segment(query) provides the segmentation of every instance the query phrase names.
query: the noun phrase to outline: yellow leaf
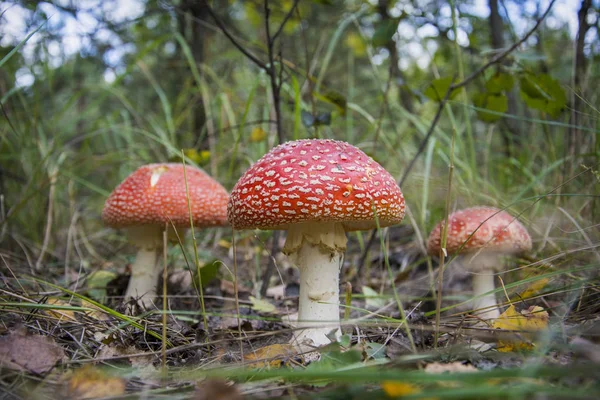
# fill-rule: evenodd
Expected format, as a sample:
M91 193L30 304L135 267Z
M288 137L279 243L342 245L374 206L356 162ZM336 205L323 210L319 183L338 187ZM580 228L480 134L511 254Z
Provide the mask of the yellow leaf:
M534 346L532 342L532 336L529 332L547 329L549 317L548 313L538 306L532 307L519 313L512 304L508 309L497 318L493 323L493 328L514 331L520 331L521 333L515 334L513 339L498 341L498 350L502 352L508 352L518 350L531 350Z
M404 382L396 381L383 381L381 386L387 397L394 398L401 398L405 396L409 396L417 394L421 392L421 389L417 386L413 384ZM421 400L438 400L437 398L431 397L423 398Z
M275 344L260 348L244 356L245 361L256 361L249 364L250 368L277 368L287 364L288 360L295 357L298 354L293 345L289 344Z
M251 307L254 311L267 313L271 313L275 311L276 307L272 304L266 300L258 299L252 296L249 296L249 299L252 303L252 307Z
M62 321L76 321L74 311L70 310L62 309L55 309L53 310L49 309L44 311L48 315ZM49 298L45 303L49 305L66 306L71 306L70 304L60 299L56 298Z
M87 365L76 371L69 380L68 385L68 390L69 398L78 399L87 399L109 397L121 395L125 393L126 382L122 378L111 376L89 365Z
M231 242L227 240L223 239L220 239L218 243L219 246L227 249L231 248Z
M346 37L345 43L353 52L355 56L360 57L366 55L367 51L367 47L364 40L360 35L355 32L350 32Z
M85 300L82 300L82 307L88 308L92 310L86 311L85 314L89 317L97 320L104 321L110 320L110 316L105 311L93 304Z
M266 139L267 135L267 133L260 127L256 127L252 129L250 136L250 141L253 142L260 142Z
M195 163L199 164L200 162L200 153L194 148L188 148L183 150L185 156L191 160ZM180 160L176 160L180 162L182 161Z
M198 164L203 165L207 163L210 159L211 158L211 154L209 150L201 150L199 154L199 159Z
M519 294L518 297L520 299L526 299L534 296L538 293L548 284L549 280L548 278L544 278L531 283L531 284L526 287L524 291Z

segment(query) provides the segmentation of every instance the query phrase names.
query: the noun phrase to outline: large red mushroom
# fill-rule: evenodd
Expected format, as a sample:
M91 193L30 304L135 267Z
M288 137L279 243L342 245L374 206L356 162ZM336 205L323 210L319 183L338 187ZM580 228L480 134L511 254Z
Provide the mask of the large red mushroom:
M135 261L131 267L131 275L125 298L138 300L140 304L147 308L151 305L156 295L156 288L161 268L161 257L163 245L163 233L165 228L172 239L175 235L172 227L183 230L190 227L190 217L183 164L169 163L167 164L150 164L141 167L126 178L111 194L106 201L102 215L104 223L114 228L122 228L131 242L139 248ZM220 184L198 168L187 166L185 170L190 199L192 219L195 226L200 227L222 226L227 224L226 213L228 194Z
M400 223L403 218L405 205L402 193L394 179L385 169L359 149L347 143L339 141L314 139L293 141L277 146L255 163L239 180L232 191L228 207L228 220L235 229L288 230L284 251L300 269L300 292L298 317L299 327L306 327L297 333L294 340L297 344L318 346L330 343L328 334L333 331L338 337L340 333L339 312L339 275L347 240L345 231L376 229L378 219L380 228Z
M463 254L462 267L473 274L473 294L476 299L472 304L474 309L483 310L477 315L483 319L494 319L500 316L494 292L494 279L496 272L502 269L501 256L521 253L531 250L532 246L531 238L525 227L515 218L505 211L490 207L474 207L454 212L448 218L446 249L447 254ZM441 237L443 222L439 222L428 238L428 252L432 255L439 255L441 247Z

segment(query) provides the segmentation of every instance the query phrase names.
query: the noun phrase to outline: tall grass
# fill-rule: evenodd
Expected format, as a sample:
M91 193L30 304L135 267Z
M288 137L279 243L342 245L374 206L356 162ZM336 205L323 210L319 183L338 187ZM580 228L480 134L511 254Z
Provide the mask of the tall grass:
M37 292L51 291L87 301L85 277L99 269L122 273L132 252L120 234L104 227L99 217L107 194L125 177L141 164L180 159L181 149L208 149L209 159L185 157L186 165L201 166L230 190L247 167L274 146L269 78L233 53L197 66L185 38L175 34L153 39L130 58L127 69L113 83L103 82L94 60L79 58L38 76L31 88L13 88L1 98L6 117L0 121L3 211L0 229L3 282L0 308L24 316L33 308L51 307L17 300L6 293L23 287L33 301ZM468 352L456 350L454 355L412 343L418 354L386 361L386 370L377 369L372 359L349 364L324 363L319 371L253 371L223 368L174 371L169 379L191 381L204 376L221 376L248 383L253 379L283 379L291 384L327 381L346 384L360 381L375 387L385 380L415 381L425 389L408 397L465 398L497 397L498 385L509 398L524 398L532 392L584 398L598 392L596 371L543 365L548 353L557 349L562 330L583 334L582 324L597 317L599 236L597 227L600 184L588 169L574 165L574 175L564 175L565 167L577 161L565 157L565 136L569 126L565 116L552 120L543 115L504 115L526 126L521 146L506 157L497 127L477 120L467 90L456 100L450 101L431 141L402 188L412 217L406 219L414 234L401 244L391 241L400 228L392 227L371 252L385 262L372 266L372 274L394 282L402 273L389 259L412 251L406 242L416 244L418 257L409 260L407 269L424 271L427 290L435 286L437 261L425 257L423 243L434 225L455 209L482 204L509 209L531 230L535 245L529 259L501 274L505 286L495 289L501 299L505 290L511 297L535 282L549 280L545 287L522 304L538 304L551 311L551 338L535 355L518 356L525 367L449 376L412 371L416 360L470 360ZM407 113L395 95L395 87L386 92L387 69L352 53L341 40L367 10L363 8L330 25L315 67L307 72L315 60L294 59L283 87L283 112L286 135L290 140L318 136L346 140L364 149L396 177L400 177L426 133L437 105L428 100L418 104L415 114ZM400 307L401 320L393 318L388 308L381 312L384 318L359 319L371 315L361 295L354 295L351 323L357 330L375 327L388 336L407 320L403 307L435 300L435 292L417 296L402 293L403 286L384 282L380 299ZM242 232L236 235L236 245L252 256L239 257L239 287L252 287L265 263L264 251L269 232ZM307 90L306 76L314 81L314 90L322 94L330 89L344 94L348 102L344 115L334 118L331 126L316 129L302 126L300 110L332 110ZM440 299L440 325L447 334L460 324L471 296L468 290L455 292L444 290ZM212 260L219 238L232 242L229 229L201 233L181 246L199 262ZM178 42L184 57L175 74L186 75L172 86L173 72L165 71L154 54L166 41ZM120 321L116 328L136 327L160 341L155 323L150 330L144 325L152 316L129 317L104 304L92 303ZM217 309L194 310L168 309L169 315L182 316L196 321L230 315ZM457 43L453 49L461 76L472 66ZM186 264L180 249L168 251L169 264L178 268ZM251 132L257 126L270 134L262 141L252 141ZM560 377L580 378L583 386L573 391ZM362 250L366 234L349 235L351 244ZM204 126L194 126L194 115L201 112L208 118ZM301 49L305 44L299 34L288 39ZM416 81L417 89L424 89L431 76ZM594 170L598 170L598 154L589 154ZM453 274L459 266L450 260L446 273ZM537 275L530 272L542 263L547 268ZM223 264L230 266L231 258L221 251ZM446 380L456 381L444 388L436 384ZM599 137L598 128L581 127ZM79 312L86 308L75 305L65 308ZM434 312L424 313L431 327ZM516 386L509 386L507 379L521 379ZM540 385L539 380L556 383L556 387ZM230 279L230 274L221 267L221 278ZM289 331L268 333L273 337ZM0 64L10 65L6 56ZM237 341L253 339L236 336ZM78 357L77 362L93 361Z

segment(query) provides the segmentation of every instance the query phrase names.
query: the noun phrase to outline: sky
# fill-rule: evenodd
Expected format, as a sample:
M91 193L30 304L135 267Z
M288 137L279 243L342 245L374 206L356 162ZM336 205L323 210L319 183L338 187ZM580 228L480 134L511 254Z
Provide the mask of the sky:
M110 31L99 26L98 16L103 14L116 24L139 18L144 13L144 0L80 0L76 1L77 7L82 10L74 17L70 14L62 11L55 5L68 7L73 0L57 0L52 2L39 2L35 11L49 17L46 26L32 37L23 47L21 51L26 61L32 63L35 46L43 38L44 32L52 33L61 39L48 43L46 56L51 66L57 67L67 58L75 54L83 52L90 47L90 36L93 32L95 39L111 46L113 50L107 53L105 61L109 67L103 76L107 82L111 82L124 67L121 62L124 55L136 50L133 44L121 42L119 37ZM415 62L422 68L426 68L437 48L435 41L425 41L421 39L437 32L432 26L424 26L417 29L409 23L400 23L396 36L402 41L401 53L409 57L400 58L400 66L403 70L409 67L411 62ZM0 46L15 46L36 28L26 25L33 12L12 1L0 2ZM568 25L570 34L574 39L578 28L577 13L581 0L558 0L546 22L552 28ZM520 18L519 6L511 2L503 2L506 6L506 12L518 37L531 27L533 20ZM34 81L35 66L28 65L20 69L17 74L17 86L30 86ZM467 11L484 18L489 15L487 0L473 0L473 4ZM399 3L390 13L399 15L404 11L410 13L412 7L409 3L403 4ZM439 11L447 24L451 24L451 8L444 4ZM464 45L468 44L468 35L462 28L458 34L458 43ZM526 1L524 7L527 12L533 14L537 3L533 1ZM378 65L384 61L386 55L376 54L373 61ZM541 0L544 11L550 0ZM594 37L587 41L598 39Z

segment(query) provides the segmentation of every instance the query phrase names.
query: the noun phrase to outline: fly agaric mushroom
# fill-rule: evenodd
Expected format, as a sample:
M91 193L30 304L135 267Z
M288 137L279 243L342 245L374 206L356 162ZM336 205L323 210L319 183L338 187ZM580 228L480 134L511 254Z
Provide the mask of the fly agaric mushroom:
M185 229L190 227L190 218L183 164L169 163L167 164L150 164L141 167L126 178L111 194L106 201L102 214L104 223L114 228L123 228L130 241L139 248L135 261L131 267L131 275L124 299L138 299L143 306L148 308L156 295L156 288L161 268L161 257L163 246L163 233L166 227L169 237L174 238L173 225L178 229ZM185 170L189 191L192 219L195 226L202 227L221 226L227 224L226 213L228 194L222 186L200 169L188 166Z
M234 229L245 229L288 230L284 251L297 265L300 271L300 288L298 318L299 326L307 328L298 332L295 339L299 345L307 344L318 346L330 343L327 334L335 330L336 337L340 335L339 312L339 275L347 240L345 231L366 230L376 228L378 219L380 228L400 223L403 218L405 206L402 192L391 175L375 161L356 147L341 141L315 139L293 141L277 146L255 163L239 180L232 191L228 207L228 219Z
M531 238L526 229L522 224L507 212L491 207L474 207L455 212L448 217L449 226L447 232L446 252L450 254L457 253L464 255L462 265L468 271L473 273L473 295L479 298L473 302L474 309L483 309L483 313L477 314L483 319L495 319L499 317L499 312L494 293L488 293L494 290L494 274L502 268L501 256L521 253L531 250L532 246ZM438 255L441 248L441 235L443 222L439 222L428 238L428 251L430 255Z

